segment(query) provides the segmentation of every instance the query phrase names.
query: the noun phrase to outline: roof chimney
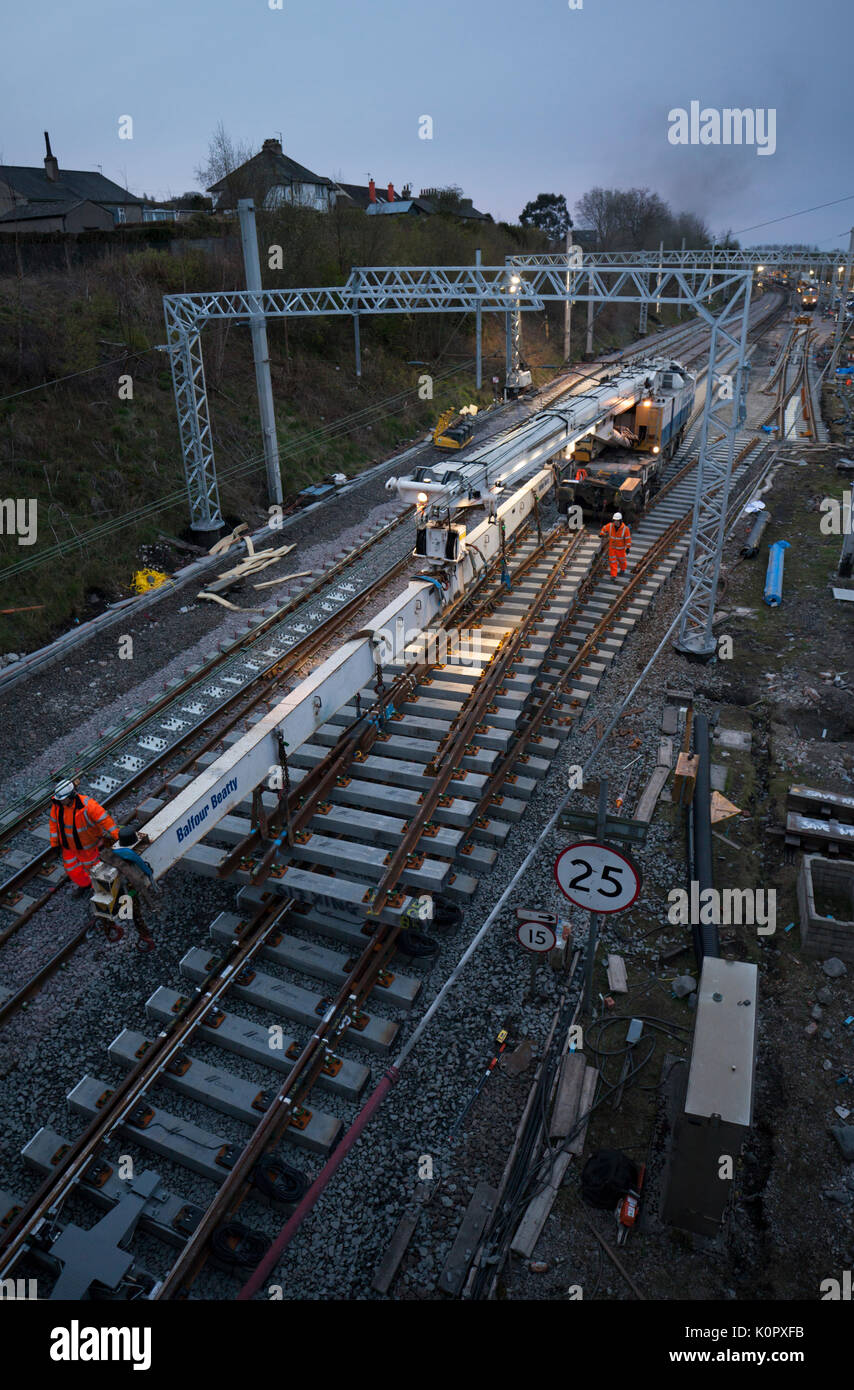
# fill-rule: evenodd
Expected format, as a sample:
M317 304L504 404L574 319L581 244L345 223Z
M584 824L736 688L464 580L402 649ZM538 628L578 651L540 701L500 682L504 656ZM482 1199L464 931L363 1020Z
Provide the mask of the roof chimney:
M48 132L44 132L46 148L46 154L44 160L45 170L47 179L52 182L59 182L59 172L58 161L52 154Z
M264 140L262 147L262 152L267 152L276 155L283 154L281 141L275 138Z
M394 188L392 183L390 182L387 187L388 201L389 203L393 203L395 200L395 193Z
M369 193L369 201L372 203L376 203L376 187L374 179L372 177L369 181L368 189Z

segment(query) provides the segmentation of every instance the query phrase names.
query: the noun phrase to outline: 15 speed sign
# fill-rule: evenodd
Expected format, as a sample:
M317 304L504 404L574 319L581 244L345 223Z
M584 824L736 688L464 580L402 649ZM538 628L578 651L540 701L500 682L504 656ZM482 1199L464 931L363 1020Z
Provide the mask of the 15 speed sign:
M561 891L571 902L594 913L618 913L629 907L639 895L642 881L641 871L627 854L608 845L596 842L584 841L569 846L560 853L555 862L554 870L557 883Z
M556 933L555 928L550 922L526 921L520 921L517 926L517 938L522 946L531 952L544 953L549 952L556 947Z

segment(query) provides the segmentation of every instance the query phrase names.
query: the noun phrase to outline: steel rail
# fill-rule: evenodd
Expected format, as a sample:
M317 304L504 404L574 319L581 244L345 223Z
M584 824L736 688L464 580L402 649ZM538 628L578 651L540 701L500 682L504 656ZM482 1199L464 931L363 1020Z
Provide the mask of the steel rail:
M342 1140L276 1239L238 1295L240 1301L251 1298L282 1255L305 1218L313 1208L346 1155L360 1136L400 1075L399 1064L390 1066ZM542 723L565 683L584 658L590 656L610 619L612 623L631 596L633 585L629 585L614 600L609 610L582 646L553 691L549 693L523 733L528 739ZM653 545L641 561L633 581L645 578L649 569L658 563L690 520L689 513L685 518L676 520ZM513 754L502 760L502 768L495 772L496 782L501 770L518 758L518 748L515 744ZM409 1054L414 1040L410 1040L399 1061ZM421 1031L426 1021L426 1014L415 1034ZM435 1001L428 1011L428 1015L434 1011ZM473 950L473 942L464 958Z
M266 698L273 684L287 678L343 627L347 625L358 610L412 562L408 553L390 569L340 608L321 628L302 639L269 672L261 673L250 685L258 684L262 687L224 724L219 726L212 735L169 775L170 780L183 772L220 741L229 730ZM0 1026L15 1013L83 943L92 928L91 920L79 930L13 994L0 1003ZM65 883L54 886L0 933L0 948L5 945ZM209 715L194 731L198 733L207 723L217 720L228 706L246 695L247 689L243 688ZM46 850L38 862L41 867L46 856L58 857L55 850ZM29 865L20 872L30 872L30 877L38 877L38 870ZM111 805L123 795L117 792L106 803ZM158 790L162 793L169 785L168 779ZM152 772L150 767L134 781ZM131 814L131 818L138 812L138 806ZM174 747L168 754L174 756Z
M414 508L408 508L317 577L311 584L289 599L261 622L253 626L251 631L228 645L149 705L111 737L91 750L85 750L73 769L74 775L84 772L122 745L127 738L174 701L209 679L223 663L244 650L250 649L275 626L290 614L295 612L357 562L377 544L411 518ZM9 823L0 830L0 846L25 829L50 803L50 795L46 793L31 800L15 821ZM173 747L163 751L162 758L154 760L108 796L105 805L112 804L175 752ZM0 897L9 892L20 880L23 869L0 884ZM228 707L229 701L218 707L219 712ZM246 691L236 692L235 699Z
M250 883L257 885L267 878L279 847L279 834L283 819L287 822L289 846L294 844L293 836L310 820L344 766L358 753L364 754L380 734L378 724L369 724L374 706L347 727L323 759L310 770L287 800L288 804L273 814L265 834L262 826L255 827L232 849L219 866L218 877L228 878L237 866L249 867L249 858L264 838L273 842L259 862L250 868ZM469 613L469 621L475 623L479 614L485 613L500 591L500 584L485 598L475 605L472 617L472 605L483 585L492 582L501 560L500 553L487 570L479 573L473 585L443 610L437 627L448 629L461 610ZM382 703L385 707L394 706L434 663L428 662L398 676L390 688L382 692ZM514 569L511 578L514 583L541 559L553 537L547 537ZM510 544L511 556L529 530L528 521L514 535ZM359 725L368 726L360 734Z
M62 1204L83 1177L93 1157L114 1131L128 1118L152 1084L177 1053L186 1040L230 986L234 978L264 945L294 901L283 897L278 902L261 904L240 940L234 942L225 957L195 990L195 996L167 1029L162 1031L140 1061L104 1099L98 1114L65 1154L31 1199L17 1214L0 1238L0 1278L4 1277L14 1266L30 1236L38 1233L41 1223L58 1214Z
M434 768L434 779L372 897L365 927L373 929L373 935L286 1078L277 1095L218 1192L214 1201L154 1296L161 1301L183 1293L204 1264L210 1233L227 1212L232 1212L243 1198L249 1170L288 1126L296 1106L302 1104L328 1056L328 1044L343 1033L370 994L382 970L393 955L402 922L381 922L378 914L390 900L407 857L456 771L473 728L478 724L531 626L536 622L581 538L576 536L557 558L553 571L532 609L510 640L496 651L469 699L466 715L437 754L443 766ZM549 548L561 528L557 528L539 549ZM388 701L385 692L374 708L381 708ZM495 571L502 561L499 555L490 566ZM491 775L490 785L498 785L497 774Z

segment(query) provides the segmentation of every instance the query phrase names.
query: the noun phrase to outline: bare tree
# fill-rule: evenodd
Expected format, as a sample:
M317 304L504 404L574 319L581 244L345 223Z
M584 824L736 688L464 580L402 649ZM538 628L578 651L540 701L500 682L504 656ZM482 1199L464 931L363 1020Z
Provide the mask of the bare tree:
M251 180L241 169L253 158L254 152L248 144L233 140L220 119L210 140L206 159L194 171L204 190L221 181L226 181L225 195L221 197L222 206L235 208L238 199L253 196Z
M669 206L658 195L647 188L634 188L626 190L596 188L584 194L576 205L580 223L595 230L598 247L605 250L653 250L663 241L666 247L679 246L684 235L687 247L708 246L710 239L708 229L701 219L690 213L673 214Z

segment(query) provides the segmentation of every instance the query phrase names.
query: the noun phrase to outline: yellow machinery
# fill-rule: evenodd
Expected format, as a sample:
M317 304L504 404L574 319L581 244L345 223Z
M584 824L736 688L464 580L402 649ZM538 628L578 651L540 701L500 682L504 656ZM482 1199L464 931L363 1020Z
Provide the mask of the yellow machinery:
M447 410L440 416L433 433L433 441L436 446L442 449L461 449L471 439L474 427L473 420L473 415L476 411L476 407L468 407L459 413L459 417L455 423L451 423L457 413L452 409Z
M168 580L169 576L165 573L149 567L146 567L135 572L132 578L132 586L135 594L142 594L159 587Z

